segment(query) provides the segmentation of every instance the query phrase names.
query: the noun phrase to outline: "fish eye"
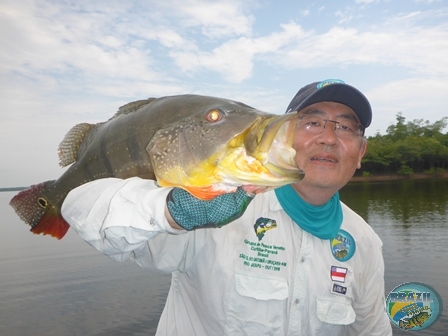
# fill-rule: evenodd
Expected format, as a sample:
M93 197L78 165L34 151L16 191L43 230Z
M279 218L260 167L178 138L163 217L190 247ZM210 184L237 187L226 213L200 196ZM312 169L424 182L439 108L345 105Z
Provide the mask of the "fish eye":
M44 208L46 208L48 203L47 200L46 200L43 198L39 198L38 201L39 205Z
M216 109L209 111L206 116L206 120L213 123L214 122L216 122L222 119L222 112Z

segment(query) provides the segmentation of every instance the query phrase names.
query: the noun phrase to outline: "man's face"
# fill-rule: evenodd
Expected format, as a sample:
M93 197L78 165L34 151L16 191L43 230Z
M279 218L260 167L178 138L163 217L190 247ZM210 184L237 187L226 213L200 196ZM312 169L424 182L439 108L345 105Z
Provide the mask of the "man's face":
M354 111L346 105L334 102L321 102L308 106L299 112L299 123L297 127L293 146L297 153L296 158L297 165L306 173L304 179L295 185L300 189L304 187L325 188L332 192L336 192L350 180L357 168L361 167L361 160L366 150L366 143L363 139L358 129L359 121ZM347 125L351 127L355 133L350 131ZM343 126L335 131L335 127ZM324 123L326 128L321 128Z

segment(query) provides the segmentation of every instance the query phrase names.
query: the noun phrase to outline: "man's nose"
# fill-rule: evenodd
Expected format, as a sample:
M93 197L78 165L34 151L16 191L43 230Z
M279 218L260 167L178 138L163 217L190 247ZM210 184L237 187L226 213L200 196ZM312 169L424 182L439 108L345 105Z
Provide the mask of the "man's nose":
M325 122L322 128L322 132L319 135L318 139L319 143L332 144L336 142L337 138L336 131L336 127L338 123L337 121L329 120L325 120Z

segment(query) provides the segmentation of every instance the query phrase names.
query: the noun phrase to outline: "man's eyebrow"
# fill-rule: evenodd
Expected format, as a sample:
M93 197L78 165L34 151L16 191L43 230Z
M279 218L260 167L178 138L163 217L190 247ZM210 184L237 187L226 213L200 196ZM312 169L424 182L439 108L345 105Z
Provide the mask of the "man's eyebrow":
M327 115L328 114L324 111L319 109L311 108L313 109L306 110L301 113L301 116L319 116L326 117ZM347 113L341 113L336 116L336 119L344 119L352 121L356 123L360 123L359 122L358 118L355 115Z
M337 118L347 119L352 121L356 123L359 123L359 121L357 117L355 115L351 114L339 114L341 115L337 115Z
M300 114L303 116L310 116L317 115L325 117L326 115L326 114L323 110L315 109L309 109L304 111Z

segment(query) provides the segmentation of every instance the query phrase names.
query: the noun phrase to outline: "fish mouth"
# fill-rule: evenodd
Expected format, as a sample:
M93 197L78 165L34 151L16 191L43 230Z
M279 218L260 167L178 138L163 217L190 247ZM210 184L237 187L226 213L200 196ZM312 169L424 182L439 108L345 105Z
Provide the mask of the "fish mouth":
M223 160L220 163L220 174L225 182L229 184L236 182L271 187L278 187L287 184L296 182L302 179L304 173L298 167L295 159L296 155L296 151L292 148L297 120L297 115L293 113L282 115L267 115L259 116L245 131L234 138L228 143L227 150ZM243 142L243 146L239 145Z
M282 174L292 171L294 175L299 169L295 160L296 152L293 148L294 137L297 120L297 114L293 113L282 115L274 116L257 120L252 126L247 134L245 143L247 153L257 159L267 168L272 171Z

